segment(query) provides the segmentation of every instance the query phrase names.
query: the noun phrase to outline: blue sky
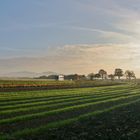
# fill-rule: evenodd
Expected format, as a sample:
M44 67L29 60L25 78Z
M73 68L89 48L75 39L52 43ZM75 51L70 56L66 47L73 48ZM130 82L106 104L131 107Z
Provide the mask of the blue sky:
M59 56L59 60L58 67L62 63L62 59L72 59L74 53L76 56L83 57L84 53L82 54L76 49L80 47L78 45L85 46L85 52L86 48L90 47L96 50L97 44L103 46L103 52L107 54L106 50L108 50L108 46L112 45L111 51L118 46L120 47L120 45L125 48L128 53L124 53L124 58L121 59L126 65L125 61L126 55L131 60L133 60L132 64L127 65L125 68L134 67L139 57L138 51L135 52L135 55L132 55L134 48L139 51L140 25L140 0L72 0L7 0L1 0L0 3L0 60L21 58L25 60L24 58L31 57L40 59L40 57L47 57L47 60L53 63L56 59L48 60L52 57L58 59L57 57ZM9 67L15 67L10 69L11 71L22 70L33 70L25 66L20 66L16 68L12 63L5 62L5 64L0 63L0 65L2 68L1 72L5 71ZM49 65L49 70L56 71L69 72L66 68L60 69L55 67L51 65ZM67 45L70 51L67 51L67 55L63 55L60 51L64 52ZM89 71L89 66L87 61L86 70L82 73ZM107 68L105 69L110 69L108 64L107 66L105 61L103 67ZM40 71L36 69L37 65L36 63L34 66L34 71ZM73 69L72 72L76 71L79 72L78 68ZM48 67L47 66L43 68L44 72ZM77 65L80 65L77 57L77 59ZM74 51L70 52L74 48L77 52ZM118 64L116 59L116 63L115 68ZM93 57L97 57L90 54L92 58ZM120 51L117 51L118 55L119 55ZM121 67L120 63L117 67ZM93 63L94 67L97 65ZM138 68L135 69L138 71Z

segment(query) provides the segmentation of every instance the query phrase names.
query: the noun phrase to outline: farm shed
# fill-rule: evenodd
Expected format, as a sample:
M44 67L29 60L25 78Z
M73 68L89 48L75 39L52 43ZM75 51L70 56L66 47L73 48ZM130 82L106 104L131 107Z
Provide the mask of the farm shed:
M58 80L60 81L64 81L64 75L58 75Z

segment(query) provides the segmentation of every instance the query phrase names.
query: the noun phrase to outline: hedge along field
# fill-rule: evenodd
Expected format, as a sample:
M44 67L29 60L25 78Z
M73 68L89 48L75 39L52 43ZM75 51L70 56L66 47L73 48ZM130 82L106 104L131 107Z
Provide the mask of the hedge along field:
M135 122L140 125L138 117L140 117L140 113L137 111L140 106L140 87L132 85L116 85L116 86L89 88L65 89L55 90L39 91L17 92L10 92L0 93L0 139L5 140L15 140L44 139L77 139L84 139L90 136L99 138L104 137L113 137L115 133L110 130L110 125L114 124L114 128L122 129L117 125L120 124L120 125L124 124L125 128L128 128L132 131L128 131L129 136L133 134L136 130L132 130L130 124L133 126L131 122L131 118ZM105 130L107 125L108 131ZM115 135L117 136L119 132ZM119 114L119 116L116 115Z

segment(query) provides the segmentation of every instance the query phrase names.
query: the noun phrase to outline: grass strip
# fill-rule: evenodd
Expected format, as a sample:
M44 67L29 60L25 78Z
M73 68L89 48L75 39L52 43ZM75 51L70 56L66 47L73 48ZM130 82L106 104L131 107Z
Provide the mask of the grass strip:
M40 105L46 104L46 101L41 101L43 102L33 102L32 104L32 102L24 104L18 104L12 105L0 106L0 110L6 110L19 108L23 108L35 106ZM66 98L62 99L64 98L60 98L59 102L60 100L60 102L67 101L71 99L77 98L75 97L67 97L69 98L64 99ZM109 92L108 92L102 95L103 94L97 95L100 96L104 96L109 94L115 91L111 91ZM48 105L50 103L58 103L58 101L51 100L53 101L47 101ZM115 92L116 94L121 92L122 90L117 91L119 92ZM92 95L96 96L96 94L94 94ZM80 98L83 98L81 97L77 96ZM129 91L130 93L130 90L126 90ZM90 93L89 96L91 95ZM83 96L85 96L84 94ZM86 96L88 96L87 94Z
M23 139L27 139L35 137L41 134L46 132L49 129L54 128L63 127L72 123L76 123L75 122L90 118L91 117L96 117L101 114L112 111L116 109L120 109L119 108L134 104L138 102L140 102L140 99L136 99L138 100L127 102L129 103L124 103L117 105L115 105L109 108L101 110L96 110L98 111L88 113L83 115L81 115L77 117L72 118L60 121L53 122L43 126L36 128L27 128L23 130L14 132L12 135L6 135L1 137L2 139L0 140L8 140L9 138L13 139L12 138L16 140L21 138Z
M20 113L23 113L25 114L26 112L30 113L28 112L32 113L34 111L39 111L40 113L40 110L47 110L47 111L51 109L52 111L52 109L56 109L62 107L71 106L69 105L74 106L75 104L77 105L82 103L86 103L96 101L100 101L102 100L114 98L123 96L127 96L133 94L134 96L134 93L136 94L134 91L133 92L127 93L126 93L122 95L122 93L117 94L113 94L105 95L100 97L96 96L98 97L91 96L84 98L86 97L81 98L77 98L72 100L72 101L70 100L66 102L61 102L53 104L47 105L49 104L42 104L38 106L35 106L26 108L22 108L14 109L10 110L0 111L0 118L7 118L7 114L8 115L12 116L12 114L14 115L18 115L15 113L19 113L21 114L19 115L23 115Z
M94 104L99 104L103 103L112 102L123 99L123 100L134 97L140 97L140 95L133 95L131 96L125 97L121 97L113 99L109 99L101 101L93 102L94 103L89 103L73 106L67 107L59 109L53 110L54 111L49 111L38 113L28 115L20 116L12 118L0 120L0 125L8 124L12 123L16 123L28 120L36 119L42 117L46 117L52 115L58 115L56 114L66 112L72 110L81 109L86 107L96 105Z

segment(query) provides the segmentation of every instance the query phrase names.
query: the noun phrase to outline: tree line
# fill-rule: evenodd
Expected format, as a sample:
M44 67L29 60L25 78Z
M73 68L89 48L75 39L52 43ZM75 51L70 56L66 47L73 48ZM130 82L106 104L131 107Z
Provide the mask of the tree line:
M100 79L109 79L114 80L117 76L117 80L118 78L120 81L121 77L125 76L124 77L129 80L133 79L137 79L136 78L134 71L128 70L125 71L125 72L121 69L119 68L117 68L115 69L113 74L107 74L107 71L103 70L105 69L101 69L97 72L99 73L92 73L88 74L88 77L90 80L102 78Z
M116 78L120 80L122 76L123 77L124 77L129 80L134 79L136 79L135 73L133 71L129 70L123 71L122 69L118 68L115 69L113 74L108 74L107 71L103 70L105 69L101 69L96 73L89 73L86 77L86 75L73 74L63 75L65 81L66 80L86 80L90 79L88 80L101 79L106 79L115 80ZM57 75L47 75L49 76L44 75L39 77L34 78L37 79L48 79L59 80L59 74Z

